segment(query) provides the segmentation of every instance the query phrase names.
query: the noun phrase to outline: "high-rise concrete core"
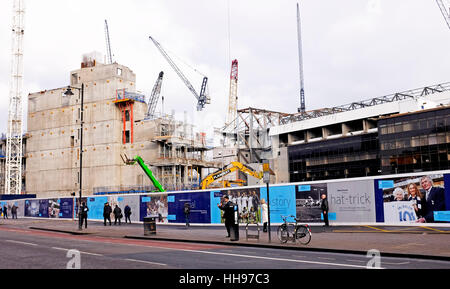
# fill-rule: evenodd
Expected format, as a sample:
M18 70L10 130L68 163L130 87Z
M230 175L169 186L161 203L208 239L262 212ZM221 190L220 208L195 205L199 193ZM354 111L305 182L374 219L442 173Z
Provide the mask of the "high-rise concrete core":
M155 119L145 119L148 108L144 95L136 92L136 74L126 66L115 63L106 65L98 62L96 58L84 57L81 69L70 72L70 85L75 88L84 87L83 170L83 195L90 194L114 192L140 192L154 190L153 185L139 166L126 166L120 156L124 153L131 157L139 154L151 168L166 190L194 189L201 179L202 169L218 167L220 165L207 161L206 154L207 148L204 134L198 133L194 134L192 126L180 121L176 121L173 116L163 115ZM74 96L65 95L66 87L29 94L28 105L27 171L26 175L27 193L35 194L39 197L68 196L79 191L80 153L80 110L81 94L77 89L73 89Z

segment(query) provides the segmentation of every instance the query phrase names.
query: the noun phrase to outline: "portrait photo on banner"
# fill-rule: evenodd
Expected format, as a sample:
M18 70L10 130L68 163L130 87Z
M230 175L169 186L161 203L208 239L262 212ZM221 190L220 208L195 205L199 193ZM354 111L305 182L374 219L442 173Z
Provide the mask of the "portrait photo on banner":
M385 222L389 223L404 222L435 222L434 216L436 212L446 211L445 200L445 187L443 174L433 174L431 175L422 175L391 179L379 180L379 187L383 192L384 212Z

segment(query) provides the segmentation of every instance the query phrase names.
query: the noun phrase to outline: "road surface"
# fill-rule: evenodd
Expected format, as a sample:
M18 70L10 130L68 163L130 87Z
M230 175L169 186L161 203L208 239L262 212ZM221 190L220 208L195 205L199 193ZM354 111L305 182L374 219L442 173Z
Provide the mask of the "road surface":
M0 269L63 269L70 268L93 269L240 269L246 270L251 269L364 269L368 266L389 269L450 269L450 262L437 260L398 258L359 255L323 252L314 252L267 248L256 248L222 245L144 240L137 240L121 238L109 238L89 235L77 236L61 233L37 231L29 229L0 227L0 255L3 259L0 263Z

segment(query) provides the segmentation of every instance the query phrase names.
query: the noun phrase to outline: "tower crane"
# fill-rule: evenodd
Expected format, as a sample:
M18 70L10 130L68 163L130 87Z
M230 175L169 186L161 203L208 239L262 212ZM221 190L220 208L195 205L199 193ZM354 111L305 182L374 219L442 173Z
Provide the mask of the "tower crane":
M155 116L155 112L157 104L159 100L159 97L161 92L162 82L164 74L164 73L165 72L161 71L154 86L151 94L149 98L148 105L147 117L152 118L156 117Z
M11 77L9 102L8 121L6 145L5 180L5 194L21 194L22 184L22 163L23 151L22 147L23 137L22 121L23 75L23 53L24 27L24 15L25 13L24 0L13 0L13 6L12 41Z
M155 45L159 50L164 57L175 71L184 83L196 98L198 102L197 105L197 111L201 111L205 106L205 105L210 103L210 98L207 92L207 87L208 77L204 76L199 94L192 85L187 78L177 66L162 47L160 43L156 41L151 35L149 38Z
M109 31L109 29L108 24L106 19L105 21L105 33L106 41L107 59L107 64L112 64L113 62L111 46Z
M238 97L237 93L238 73L238 60L236 59L232 61L230 80L230 87L229 98L228 113L226 123L227 121L227 125L231 124L236 119L237 115L237 105Z
M446 22L448 27L450 28L450 4L448 0L437 0L436 1ZM445 3L443 2L445 1Z
M298 108L298 112L302 112L301 113L305 112L306 107L305 102L304 80L303 67L302 43L301 38L301 29L300 12L299 5L297 2L297 20L298 40L299 58L299 62L300 82L300 108Z

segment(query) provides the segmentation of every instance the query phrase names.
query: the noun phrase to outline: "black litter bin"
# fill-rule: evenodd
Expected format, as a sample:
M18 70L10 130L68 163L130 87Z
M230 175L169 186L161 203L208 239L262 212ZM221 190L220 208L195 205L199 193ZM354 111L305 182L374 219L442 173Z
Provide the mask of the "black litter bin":
M144 236L156 234L156 217L150 216L148 217L144 217L143 223L144 225Z

